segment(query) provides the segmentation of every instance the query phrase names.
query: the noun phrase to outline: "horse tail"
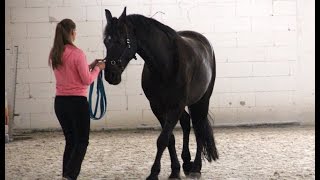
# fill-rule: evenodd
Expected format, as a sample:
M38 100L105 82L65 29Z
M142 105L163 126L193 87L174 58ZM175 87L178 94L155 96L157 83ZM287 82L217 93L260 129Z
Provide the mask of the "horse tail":
M202 145L203 147L202 152L205 158L210 162L212 162L212 160L216 161L219 157L219 155L216 147L215 142L213 131L213 125L214 121L210 113L210 111L207 115L207 117L200 122L202 127L201 127L199 132L199 136L201 139ZM211 85L212 83L212 88L211 93L213 89L216 76L216 69L215 54L213 49L211 46L212 50L212 57L213 65L212 72L213 70L212 79Z
M210 162L212 162L212 160L216 161L219 157L217 149L215 143L212 126L212 122L213 122L212 118L209 113L205 118L199 119L198 120L200 121L193 121L193 127L197 140L198 145L202 148L201 151L205 158Z
M212 160L216 161L219 157L217 149L215 143L212 126L213 120L210 114L209 113L206 119L202 122L203 124L203 129L199 132L203 147L203 148L202 152L205 158L210 162L212 162Z

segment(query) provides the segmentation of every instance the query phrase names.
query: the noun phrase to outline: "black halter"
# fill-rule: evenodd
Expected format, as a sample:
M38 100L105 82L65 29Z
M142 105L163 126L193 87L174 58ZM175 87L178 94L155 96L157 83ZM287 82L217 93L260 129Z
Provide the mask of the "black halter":
M118 64L123 72L124 68L121 63L123 58L124 58L127 52L131 47L131 41L130 41L127 29L127 27L125 24L126 36L126 47L123 51L120 57L116 60L111 60L111 65L115 65ZM137 59L135 55L134 56L134 57L132 58Z

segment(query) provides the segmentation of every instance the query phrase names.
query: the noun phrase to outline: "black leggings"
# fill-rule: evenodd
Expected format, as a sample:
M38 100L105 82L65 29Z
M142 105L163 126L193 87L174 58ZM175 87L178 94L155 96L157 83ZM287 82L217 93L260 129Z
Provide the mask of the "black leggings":
M82 162L86 153L87 147L89 142L90 122L89 107L88 102L86 97L82 96L56 96L55 99L54 106L55 112L63 131L64 136L66 141L64 153L63 158L63 170L62 175L71 179L77 179L80 172Z

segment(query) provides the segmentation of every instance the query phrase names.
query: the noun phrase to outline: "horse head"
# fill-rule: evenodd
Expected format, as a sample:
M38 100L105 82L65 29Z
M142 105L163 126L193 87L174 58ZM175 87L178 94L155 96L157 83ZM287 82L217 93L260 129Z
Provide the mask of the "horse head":
M137 51L137 43L133 29L132 25L127 21L126 10L126 6L119 18L112 17L110 10L105 9L105 13L107 21L107 24L105 28L104 35L104 43L106 47L107 51L106 62L105 76L105 80L110 84L115 85L119 84L121 81L121 75L127 66L129 62L132 58L136 59L135 55Z

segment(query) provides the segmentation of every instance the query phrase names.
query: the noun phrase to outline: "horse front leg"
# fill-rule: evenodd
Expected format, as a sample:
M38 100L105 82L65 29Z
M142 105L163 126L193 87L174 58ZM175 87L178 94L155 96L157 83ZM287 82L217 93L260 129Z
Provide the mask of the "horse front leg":
M163 116L165 120L164 123L164 125L160 134L157 140L157 151L155 160L151 169L151 173L150 174L147 178L147 180L151 180L158 179L158 176L160 172L161 164L161 158L163 153L165 149L169 144L169 141L173 136L172 132L175 126L176 125L180 115L183 110L182 108L180 109L172 110L168 112L165 112ZM176 155L176 153L171 155ZM180 164L179 166L179 171L180 169Z

